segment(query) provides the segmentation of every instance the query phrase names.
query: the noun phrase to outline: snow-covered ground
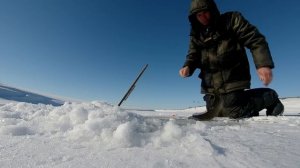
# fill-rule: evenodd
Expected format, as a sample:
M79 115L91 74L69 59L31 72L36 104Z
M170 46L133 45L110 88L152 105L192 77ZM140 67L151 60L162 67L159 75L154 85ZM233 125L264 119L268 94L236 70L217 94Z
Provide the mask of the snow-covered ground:
M236 121L224 118L205 122L178 122L172 118L187 116L195 112L204 112L204 107L181 110L126 110L101 102L67 102L60 106L19 102L12 102L1 98L0 109L0 167L8 168L25 167L32 168L39 167L48 168L52 167L63 168L67 167L82 168L171 168L197 168L201 167L210 168L218 168L269 167L281 168L285 167L300 168L300 117L292 116L269 117L263 116ZM300 98L295 98L282 99L286 110L285 114L300 114ZM159 120L154 116L170 117L170 120Z
M65 102L62 100L58 100L60 99L53 98L39 94L27 91L22 90L12 87L4 85L0 83L0 104L4 104L8 102L24 102L36 104L42 103L43 104L50 104L54 106L59 106L63 104Z

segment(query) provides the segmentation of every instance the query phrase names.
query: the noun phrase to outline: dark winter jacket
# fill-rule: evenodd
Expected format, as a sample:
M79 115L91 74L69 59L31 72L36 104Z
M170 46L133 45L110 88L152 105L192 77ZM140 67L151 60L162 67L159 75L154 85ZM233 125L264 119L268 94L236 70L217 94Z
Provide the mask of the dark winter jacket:
M190 76L198 67L201 71L199 76L202 80L202 93L226 93L237 90L250 88L250 81L251 79L248 61L245 48L246 47L251 51L256 68L265 67L273 68L274 66L267 42L266 42L265 37L238 12L229 12L221 14L213 0L193 0L191 6L189 20L191 24L190 43L189 49L186 61L184 65L190 67ZM210 10L213 21L208 28L200 24L196 18L196 14L203 10Z

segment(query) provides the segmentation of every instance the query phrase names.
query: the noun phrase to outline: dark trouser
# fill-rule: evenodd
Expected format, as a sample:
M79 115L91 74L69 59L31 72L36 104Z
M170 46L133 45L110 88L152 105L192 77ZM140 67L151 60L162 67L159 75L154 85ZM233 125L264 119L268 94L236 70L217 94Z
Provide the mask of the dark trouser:
M260 111L267 108L267 115L280 115L278 114L273 114L274 109L276 106L276 110L282 113L283 111L283 106L279 99L277 94L274 90L267 88L257 88L259 89L241 90L232 92L224 94L206 94L203 99L206 101L207 113L201 116L200 120L210 119L214 117L219 117L242 118L250 117L254 116L258 116ZM278 110L277 104L281 104Z

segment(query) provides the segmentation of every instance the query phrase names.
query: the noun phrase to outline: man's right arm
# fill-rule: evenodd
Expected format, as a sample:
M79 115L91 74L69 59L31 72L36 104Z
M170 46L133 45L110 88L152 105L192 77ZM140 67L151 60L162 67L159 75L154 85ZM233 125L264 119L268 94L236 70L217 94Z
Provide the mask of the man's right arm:
M197 68L200 68L201 59L200 58L200 54L197 48L197 45L193 36L191 36L190 39L188 54L187 54L185 62L182 69L181 68L179 72L180 76L184 77L188 77L192 75Z

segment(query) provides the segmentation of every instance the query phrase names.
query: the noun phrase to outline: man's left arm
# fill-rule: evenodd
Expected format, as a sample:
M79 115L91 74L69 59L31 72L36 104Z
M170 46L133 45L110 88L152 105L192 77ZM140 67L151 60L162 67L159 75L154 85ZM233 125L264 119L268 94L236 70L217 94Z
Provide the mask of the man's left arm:
M268 44L265 38L259 31L256 27L250 24L241 14L237 12L237 13L233 14L232 20L233 28L234 32L235 32L240 43L242 44L250 50L252 54L257 71L259 77L263 82L266 86L267 85L271 82L273 77L272 74L272 70L270 69L274 68L274 65Z

